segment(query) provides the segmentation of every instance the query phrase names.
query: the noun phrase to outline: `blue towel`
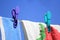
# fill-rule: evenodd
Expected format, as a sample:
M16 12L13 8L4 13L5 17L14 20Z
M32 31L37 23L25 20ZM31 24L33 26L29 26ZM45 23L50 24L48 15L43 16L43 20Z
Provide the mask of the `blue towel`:
M1 30L2 27L0 28L0 40L24 40L24 34L23 34L22 26L20 25L20 21L18 20L18 24L16 28L13 27L13 23L11 18L4 18L4 17L1 17L0 20L2 22L3 28L4 29L4 34L3 31ZM5 35L5 37L2 36ZM2 21L1 20L2 20ZM1 25L1 24L0 25ZM3 33L3 34L2 34ZM4 39L3 38L4 38Z

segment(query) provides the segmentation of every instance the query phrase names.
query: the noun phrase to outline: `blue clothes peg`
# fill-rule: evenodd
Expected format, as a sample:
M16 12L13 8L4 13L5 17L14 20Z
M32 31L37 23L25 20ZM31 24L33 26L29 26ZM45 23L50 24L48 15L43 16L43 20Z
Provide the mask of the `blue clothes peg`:
M17 20L17 14L16 9L13 9L12 12L13 23L13 27L16 28L17 26L18 21Z
M48 11L45 16L44 18L45 20L46 26L47 24L48 32L52 31L51 30L50 26L51 18L51 13L52 12Z

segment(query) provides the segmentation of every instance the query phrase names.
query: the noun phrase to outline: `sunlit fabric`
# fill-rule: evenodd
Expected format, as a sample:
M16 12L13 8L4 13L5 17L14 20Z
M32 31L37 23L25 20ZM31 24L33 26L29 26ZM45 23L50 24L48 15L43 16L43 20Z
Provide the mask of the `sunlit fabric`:
M51 28L50 30L52 31L48 32L46 24L41 22L36 22L25 20L18 20L18 24L16 28L13 27L13 19L11 18L0 17L0 40L60 40L60 25L58 25L50 24Z
M51 25L50 24L51 28L50 30L52 31L48 32L46 24L41 22L34 22L26 20L22 20L23 28L26 30L24 30L26 35L25 35L28 40L60 40L60 25L56 25L52 24ZM45 33L44 31L45 29ZM42 25L39 25L40 24ZM42 27L44 28L41 28Z
M26 20L22 20L23 28L26 30L24 30L26 35L25 35L28 40L38 40L36 39L40 37L41 39L41 34L40 36L41 32L40 34L41 26L39 25L40 23L43 24L45 27L45 24L41 22L34 22Z
M23 36L22 32L22 28L20 24L20 21L18 19L18 24L16 28L13 27L13 22L11 18L0 17L0 40L23 40L22 34Z

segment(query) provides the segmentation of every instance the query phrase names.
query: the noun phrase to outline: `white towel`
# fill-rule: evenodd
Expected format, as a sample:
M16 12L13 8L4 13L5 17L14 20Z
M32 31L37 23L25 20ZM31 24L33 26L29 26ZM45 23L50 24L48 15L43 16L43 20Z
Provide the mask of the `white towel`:
M40 30L41 29L39 24L43 24L45 28L47 27L45 23L39 22L34 22L26 20L22 20L23 28L25 28L25 30L24 30L26 33L25 32L26 36L25 37L29 39L27 40L37 40L35 39L39 36ZM50 25L60 32L60 25L56 25L50 24Z
M60 25L56 25L52 24L51 26L57 30L59 33L60 31Z
M0 34L0 40L5 40L5 33L2 21L2 17L0 17L0 32L1 36Z
M39 36L40 32L40 24L39 26L40 23L44 25L46 24L39 22L41 23L37 22L34 22L26 20L22 20L23 27L24 27L27 34L28 40L37 40L35 39ZM45 27L46 27L46 26L45 25Z

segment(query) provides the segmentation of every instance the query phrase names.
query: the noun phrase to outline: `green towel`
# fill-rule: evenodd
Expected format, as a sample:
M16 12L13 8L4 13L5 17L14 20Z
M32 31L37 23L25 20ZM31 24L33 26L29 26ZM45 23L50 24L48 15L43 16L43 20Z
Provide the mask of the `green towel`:
M40 31L40 36L36 40L44 40L45 36L47 36L45 35L45 29L43 24L39 24L41 29ZM41 36L41 37L40 36Z

